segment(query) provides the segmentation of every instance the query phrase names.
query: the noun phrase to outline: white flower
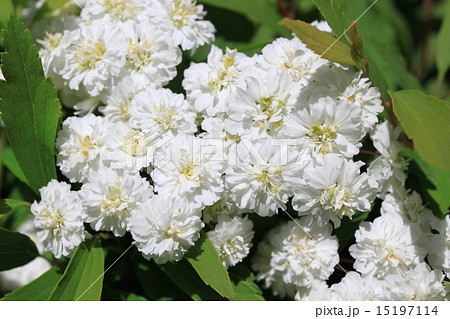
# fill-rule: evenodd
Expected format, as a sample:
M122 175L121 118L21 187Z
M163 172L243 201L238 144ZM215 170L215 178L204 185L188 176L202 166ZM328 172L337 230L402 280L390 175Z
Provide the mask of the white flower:
M74 117L67 118L63 123L62 129L58 134L56 141L56 146L58 150L57 164L65 176L69 178L71 182L84 182L88 180L88 176L94 171L105 165L102 154L105 149L107 141L108 124L104 120L104 118L90 114L82 118Z
M89 182L83 185L80 191L80 196L86 208L86 216L85 221L91 224L91 227L97 231L101 230L112 231L115 236L123 236L128 229L129 231L129 225L139 206L145 201L154 195L152 188L148 182L137 174L130 174L124 171L116 171L109 168L104 168L92 174L89 178Z
M426 254L423 239L423 235L418 224L412 223L406 223L399 215L393 214L386 214L377 218L372 222L363 222L355 233L356 243L349 248L350 253L355 259L354 268L363 275L371 276L382 279L391 274L405 274L405 272L421 262L424 258Z
M258 245L256 253L252 260L252 269L256 271L256 277L258 281L263 281L264 288L271 289L273 294L282 298L287 297L293 298L298 288L293 283L286 283L283 279L283 272L276 269L271 266L272 252L274 248L272 242L275 235L281 232L281 227L275 227L267 233L263 240Z
M86 21L94 20L100 20L104 18L108 18L115 22L122 22L130 20L135 21L139 21L139 19L144 19L149 17L145 15L151 7L152 2L147 0L87 0L81 13L81 17Z
M405 171L407 167L407 163L403 156L403 149L397 139L401 132L401 127L394 129L391 124L386 121L375 126L371 133L371 138L373 142L374 146L381 155L371 163L367 171L376 178L379 184L378 190L379 194L378 196L382 198L388 193L392 193L394 194L400 190L403 190L406 177Z
M2 72L1 67L0 70L0 80L6 80Z
M77 193L70 190L70 185L64 182L60 182L53 180L40 189L41 201L32 203L31 210L35 217L34 224L37 230L37 238L44 246L46 251L51 251L57 259L63 256L69 256L75 249L85 238L85 232L82 218L84 214L84 209L81 201Z
M296 99L295 90L291 88L291 81L286 71L278 72L274 67L268 71L254 69L247 71L243 78L246 84L245 87L237 87L233 100L230 100L227 111L228 118L225 119L225 124L226 130L232 134L244 135L250 138L263 138L268 136L277 137L284 123L284 119L295 105Z
M205 113L209 116L214 116L220 112L224 112L228 97L236 92L236 87L242 72L248 69L254 64L253 60L242 53L227 48L225 54L216 46L212 44L207 63L192 63L189 68L184 71L184 79L182 84L187 93L187 99L194 107L197 112L201 113Z
M335 64L327 64L317 69L308 85L302 89L299 99L305 105L314 103L323 97L330 97L336 100L342 100L348 102L351 106L360 110L361 118L360 120L365 132L369 131L378 121L377 115L384 109L381 103L381 96L379 90L372 85L368 78L361 78L362 72L355 72L351 69Z
M351 218L356 211L364 212L369 211L371 207L371 203L375 198L377 184L374 179L365 173L360 174L360 168L365 163L349 161L340 156L333 154L329 154L324 157L324 165L311 165L305 169L303 176L304 184L294 190L295 194L292 203L294 209L298 211L300 215L312 214L320 224L326 224L329 220L333 221L335 229L340 226L341 219L345 216Z
M312 282L312 286L307 288L305 287L300 287L297 292L295 296L295 300L300 301L326 301L330 300L330 290L328 286L324 280L316 280Z
M181 45L183 50L193 50L207 43L212 43L214 40L215 27L211 22L203 20L206 13L203 9L203 5L196 5L196 1L190 0L158 0L161 8L163 20L161 22L163 26L169 28L172 33L173 31L173 40L177 45Z
M226 131L224 119L227 118L226 114L218 114L213 117L208 117L204 118L201 124L202 129L207 132L201 136L206 139L210 139L222 141L224 155L231 156L238 155L237 152L243 148L238 148L238 145L241 141L241 136L237 134L232 134Z
M301 139L303 146L303 151L314 159L330 153L334 153L341 154L348 158L351 158L358 153L362 144L359 142L365 134L361 125L360 114L360 110L352 107L345 101L336 101L328 97L326 98L321 98L318 102L306 107L300 107L296 109L288 116L282 129L282 134L288 137Z
M447 214L444 221L440 221L439 226L440 227L436 227L439 234L435 234L429 239L428 248L428 260L431 266L435 269L442 269L450 279L450 215Z
M408 271L402 275L391 275L387 276L384 282L385 286L384 288L389 300L404 301L436 301L443 300L446 295L445 288L442 284L444 277L441 271L437 270L432 271L426 263L420 263L415 268Z
M235 265L243 260L249 253L250 249L252 246L252 241L254 234L252 221L248 219L248 216L243 217L235 217L231 218L227 216L222 215L218 217L218 223L215 227L215 229L207 233L211 241L218 253L222 261L223 265L227 268Z
M240 209L254 211L261 216L271 216L278 212L279 207L285 211L288 198L294 194L294 189L300 185L301 180L298 176L300 168L296 166L295 162L297 153L293 150L287 154L280 152L279 148L269 145L269 141L266 141L262 147L260 152L261 158L254 157L252 153L248 154L250 158L249 162L238 163L229 166L225 174L226 187L229 192L230 197ZM283 158L286 154L287 163L283 163Z
M74 90L78 90L82 84L90 95L96 96L114 84L119 73L125 62L125 56L116 39L119 39L120 29L109 24L99 26L99 22L95 22L88 25L82 23L79 28L75 30L65 32L60 45L65 48L64 52L65 56L66 64L61 74L70 88ZM108 33L104 32L108 29Z
M133 82L143 82L153 86L165 85L177 75L176 67L181 61L181 51L172 40L169 32L161 30L155 25L146 19L138 24L132 24L128 23L123 26L123 37L125 41L127 50L127 62L126 67L133 78Z
M334 36L334 33L331 28L328 24L327 21L323 20L317 21L319 20L315 20L311 22L311 25L315 27L321 31L325 32L333 36Z
M8 270L0 272L0 285L3 291L12 291L26 285L40 276L51 268L50 262L46 259L39 256L25 265ZM44 251L44 247L42 243L38 241L36 234L36 229L33 223L33 219L29 218L19 226L16 230L18 232L28 236L35 244L40 254Z
M123 122L128 123L131 116L129 110L131 106L131 102L139 92L144 91L144 87L140 85L142 83L133 81L132 77L127 76L123 78L123 79L118 85L114 87L108 95L104 97L105 106L98 109L104 114L106 120L115 123L119 122Z
M279 72L286 71L294 82L300 83L302 86L308 83L312 75L318 68L327 63L327 60L321 58L300 41L300 39L294 36L291 40L284 38L278 38L272 43L265 46L262 50L262 55L258 56L256 60L260 66L267 70L273 67L277 68Z
M168 89L159 89L147 88L146 90L136 95L131 104L133 106L128 110L131 115L130 122L133 128L141 130L147 134L157 133L161 134L174 136L180 133L191 134L195 133L197 129L195 122L196 115L190 109L182 94L175 94Z
M194 143L199 143L201 139L186 135L177 135L169 144L170 150L170 154L168 158L158 158L154 160L153 166L155 167L151 174L151 176L155 184L155 189L160 195L167 196L181 196L185 197L190 207L203 207L213 204L220 199L223 191L223 181L221 177L224 171L224 163L223 158L215 158L208 153L203 153L201 148L196 148Z
M339 262L338 247L338 242L336 237L331 235L332 229L330 224L323 226L317 226L312 218L308 217L289 222L279 227L279 231L272 233L266 238L264 242L269 243L269 247L263 248L271 250L270 267L276 271L282 273L282 278L285 283L292 284L298 287L311 287L314 281L319 280L326 280L334 271L334 266ZM273 271L266 272L264 264L256 263L252 266L257 272L257 278L260 280L273 275ZM259 249L257 254L266 254Z
M140 206L131 225L131 233L135 241L134 243L146 259L153 259L157 263L165 263L169 261L179 261L199 237L199 233L203 226L200 217L202 212L198 209L190 210L184 203L177 200L156 195L152 198Z
M108 161L111 168L116 169L124 169L133 172L137 172L144 168L148 167L151 162L161 139L158 138L157 134L145 134L138 130L133 129L129 125L122 123L118 123L114 125L110 125L108 129L109 137L106 147L103 153L103 158Z
M432 211L422 205L422 200L419 194L413 191L408 194L405 189L404 192L398 191L394 194L387 193L381 205L380 211L382 215L387 214L398 214L407 222L414 223L418 223L425 235L431 235L431 229L434 228L433 225L439 224L440 220L432 213Z
M345 277L339 283L335 284L330 287L331 295L329 300L338 301L370 301L385 300L386 298L383 289L383 282L375 278L368 276L363 277L358 273L353 271L347 273Z

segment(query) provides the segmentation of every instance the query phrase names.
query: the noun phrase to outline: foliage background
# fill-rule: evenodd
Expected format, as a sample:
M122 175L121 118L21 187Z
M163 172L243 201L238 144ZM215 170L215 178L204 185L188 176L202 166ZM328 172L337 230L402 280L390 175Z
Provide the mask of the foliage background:
M441 218L448 212L450 177L448 166L449 118L450 85L446 71L450 63L450 1L418 0L380 0L356 23L363 42L363 54L368 62L370 79L381 91L386 109L382 116L399 123L406 131L402 137L407 155L410 159L407 187L418 191L428 206ZM43 254L54 266L51 270L29 285L3 298L7 300L74 300L97 279L99 279L82 298L89 300L218 300L226 299L243 300L277 300L270 292L260 288L250 270L250 260L257 245L241 265L229 269L229 276L218 266L207 240L199 241L197 247L181 262L159 266L143 259L134 246L110 268L103 278L99 277L129 246L132 241L129 234L122 238L116 238L107 233L101 233L80 247L70 261L67 257L55 261L50 254ZM217 30L215 44L221 48L231 47L249 55L261 52L262 48L280 36L289 37L291 32L279 24L284 16L309 22L323 19L322 13L337 34L341 34L345 28L372 4L373 0L313 0L204 0L200 2L209 14L205 17L214 24ZM0 134L0 226L0 270L10 269L34 259L37 255L34 245L29 239L14 232L31 213L28 204L39 198L37 190L55 174L53 164L40 176L32 176L41 173L31 155L17 156L31 146L14 146L14 128L7 134L2 127ZM50 84L45 102L29 101L10 105L8 114L7 101L3 101L2 112L7 125L13 120L24 121L26 112L34 115L26 106L53 105L48 111L56 124L73 112L68 108L62 108L62 116L58 121L59 107L55 102ZM354 242L353 234L362 220L372 220L378 216L380 203L377 199L372 211L354 217L352 221L347 219L335 232L340 241L342 265L351 270L351 257L345 249ZM207 44L195 53L185 52L176 77L168 86L174 91L182 93L183 70L192 62L203 62L211 49ZM258 243L269 228L290 217L281 213L269 219L251 215L256 231L254 243ZM5 29L11 11L21 17L21 9L27 5L27 0L0 0L0 27ZM31 28L67 1L53 0L41 10L34 21L24 21ZM17 34L10 34L11 39L21 37L16 49L34 52L16 23ZM16 66L16 76L36 66L28 59L28 65ZM328 283L339 282L345 273L337 270ZM7 33L0 36L1 52L7 47ZM36 79L42 86L49 85L41 73ZM8 90L7 83L0 85L0 97L5 98L1 90ZM32 133L39 139L39 124ZM370 160L370 156L363 154L356 159ZM7 246L12 242L20 243L17 247ZM408 89L421 90L424 94L414 91L400 91ZM8 59L7 55L2 55L2 64ZM59 181L66 179L57 172ZM0 297L5 294L0 285Z

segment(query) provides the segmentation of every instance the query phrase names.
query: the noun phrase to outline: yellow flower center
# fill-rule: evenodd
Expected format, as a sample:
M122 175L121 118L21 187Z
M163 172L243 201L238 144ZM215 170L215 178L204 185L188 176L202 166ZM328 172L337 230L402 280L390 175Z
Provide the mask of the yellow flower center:
M97 42L92 45L81 47L77 50L77 61L79 65L78 68L83 71L95 68L97 62L101 61L106 50L105 46L101 42Z
M330 153L335 143L336 134L339 126L333 124L329 125L323 124L321 125L313 125L310 129L308 136L312 139L313 143L317 146L320 153L324 155Z
M171 8L170 16L175 27L180 28L184 26L188 23L189 16L194 15L196 15L197 11L196 10L196 1L193 2L180 0L177 0L172 3Z
M190 165L186 165L181 167L180 173L185 176L188 180L192 178L194 176L195 170L194 166Z
M114 17L114 18L122 21L130 19L136 17L136 11L134 7L127 4L128 1L120 0L106 0L103 2L103 6L108 13Z

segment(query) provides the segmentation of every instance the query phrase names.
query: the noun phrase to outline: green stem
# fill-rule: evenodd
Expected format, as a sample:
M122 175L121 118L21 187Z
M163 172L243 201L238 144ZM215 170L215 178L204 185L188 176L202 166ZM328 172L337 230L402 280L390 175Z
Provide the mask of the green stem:
M443 73L439 73L435 86L434 90L433 95L436 96L438 95L443 82L445 78L445 72L441 72Z

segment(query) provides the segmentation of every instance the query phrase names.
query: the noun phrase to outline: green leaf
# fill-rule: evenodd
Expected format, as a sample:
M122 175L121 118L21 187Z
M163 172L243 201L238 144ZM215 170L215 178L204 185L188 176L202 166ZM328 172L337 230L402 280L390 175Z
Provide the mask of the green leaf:
M7 214L13 210L15 208L19 206L29 206L30 204L26 202L20 200L10 199L0 199L0 217Z
M1 159L3 163L13 174L15 176L21 181L28 185L30 185L29 184L19 164L16 159L12 150L10 147L6 147L1 154Z
M379 88L381 93L384 98L388 98L387 89L396 90L400 88L407 88L420 89L421 87L417 79L408 71L406 61L400 54L398 46L398 42L403 40L403 47L410 47L410 36L407 27L400 14L393 15L395 8L389 0L380 1L372 6L369 10L364 13L374 1L366 0L355 1L337 0L332 1L326 0L314 0L314 2L331 27L335 34L339 36L350 26L350 22L360 18L358 22L358 29L363 38L364 48L364 54L368 61L371 81L375 86ZM390 13L384 6L392 9ZM383 20L383 24L378 22ZM372 27L377 24L376 28Z
M169 300L185 300L189 297L179 289L177 285L152 261L139 262L133 259L133 270L147 297L153 300L158 300L162 299ZM139 256L141 260L143 257Z
M348 244L353 237L360 224L365 220L369 214L369 212L360 212L355 215L351 220L346 215L343 219L339 228L335 229L335 234L339 241L339 251L343 250Z
M33 45L29 31L25 29L23 24L16 16L11 16L7 28L4 32L4 47L6 52L1 54L2 70L7 81L0 81L0 109L5 126L5 130L16 159L30 184L31 188L37 193L40 187L45 186L52 179L56 179L56 173L54 153L54 146L61 106L57 98L56 91L50 78L44 78L41 62L35 45Z
M436 58L437 66L439 74L445 74L450 66L450 1L446 2L444 16L440 30L437 37L436 52Z
M200 234L200 238L197 241L195 246L191 248L185 256L186 260L190 263L197 272L200 277L206 284L211 286L215 290L222 296L231 300L234 296L234 292L230 280L227 270L224 267L218 254L206 233L202 230Z
M33 241L27 236L20 233L11 231L0 227L0 271L8 270L17 267L24 265L31 261L39 255L39 253Z
M257 286L255 282L256 278L252 272L246 267L241 263L229 269L231 279L235 295L233 300L238 301L264 301L261 289Z
M101 238L95 235L94 237L82 243L75 251L62 277L51 294L48 300L81 301L99 301L101 296L103 280L104 266L105 255L101 245Z
M62 275L60 272L58 267L52 267L52 268L33 281L26 285L4 296L4 298L0 299L2 301L46 301L49 297L52 291L60 279Z
M450 107L448 102L441 100L417 90L404 90L395 92L388 91L393 101L393 105L394 113L399 119L408 136L413 139L415 146L423 158L431 164L444 170L449 170L448 165L448 161L450 157L450 139Z
M425 175L425 178L412 170L412 163L409 164L409 180L414 173L419 179L414 186L420 190L422 194L425 194L424 199L426 202L428 198L429 207L435 212L440 212L440 216L442 217L449 212L450 202L450 198L448 195L448 191L450 188L450 171L443 170L431 165L421 157L419 153L416 150L412 151L409 149L405 148L405 156L411 157Z
M306 44L306 46L324 58L334 62L351 65L355 65L356 64L352 57L350 47L335 38L311 25L300 20L294 20L287 18L285 18L279 23L290 30Z
M37 20L45 18L51 16L56 10L61 9L71 2L70 0L47 0L39 9L35 14L34 19L35 20Z
M6 25L6 21L7 22L10 15L14 8L12 1L13 0L0 0L0 8L1 6L2 10L0 10L0 27L2 27Z
M158 265L161 270L183 291L194 300L198 301L205 300L223 300L223 298L210 287L205 284L192 267L184 258L180 261L175 263L173 262L169 262L164 264Z
M288 36L284 30L278 26L278 22L281 18L281 16L276 9L272 8L266 4L264 0L226 0L228 1L220 0L202 0L198 2L239 13L246 16L250 21L258 25L259 24L268 26L277 31L282 35Z
M334 32L336 36L340 36L349 26L349 21L345 18L341 8L340 4L334 1L324 0L313 0L313 2L319 10L322 15L328 23L331 28ZM346 40L342 37L344 42Z
M141 296L137 295L133 293L131 293L127 296L126 301L147 301L149 300Z

